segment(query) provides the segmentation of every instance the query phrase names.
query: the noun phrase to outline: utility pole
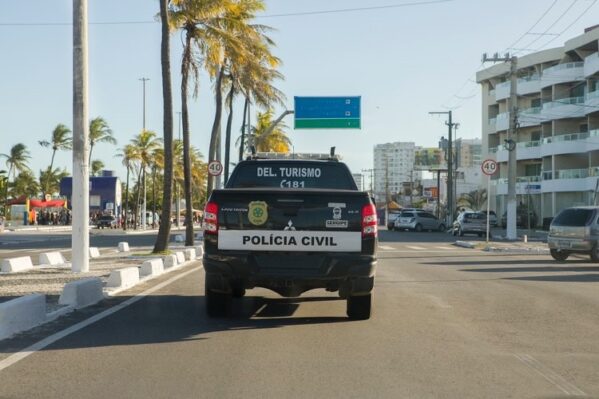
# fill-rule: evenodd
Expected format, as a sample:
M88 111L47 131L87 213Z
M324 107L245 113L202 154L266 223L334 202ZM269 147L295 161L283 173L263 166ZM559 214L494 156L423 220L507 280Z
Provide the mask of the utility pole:
M88 104L88 36L87 0L73 0L73 150L72 209L72 272L89 272L89 165L88 161L89 145Z
M374 196L373 189L373 177L374 169L372 168L368 169L363 169L360 171L370 173L370 196L372 197Z
M508 181L506 238L510 240L517 240L517 225L516 221L517 213L516 184L516 175L517 163L516 148L518 121L517 84L517 64L518 60L516 56L510 56L509 52L502 57L495 53L491 58L485 53L483 55L482 62L510 62L510 68L509 76L510 80L510 94L508 106L510 119L508 137L505 141L509 156L508 161Z
M146 207L147 203L146 198L146 172L145 165L142 161L143 169L143 173L142 171L143 177L143 193L144 191L142 210L142 230L145 230L147 226L146 225L147 221L146 214ZM138 80L142 81L143 87L143 130L145 133L146 127L146 82L150 79L143 77Z
M447 161L448 172L447 175L447 206L448 216L447 225L453 224L454 216L454 210L455 212L453 193L453 159L452 136L452 132L454 127L458 125L457 123L453 123L452 118L452 110L448 111L442 111L428 112L432 115L439 114L444 114L448 115L448 121L444 122L448 126Z

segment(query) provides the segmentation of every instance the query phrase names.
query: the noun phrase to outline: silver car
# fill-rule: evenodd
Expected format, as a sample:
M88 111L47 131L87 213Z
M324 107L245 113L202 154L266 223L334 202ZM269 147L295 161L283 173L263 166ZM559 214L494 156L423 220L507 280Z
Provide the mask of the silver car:
M589 254L592 261L599 262L599 207L593 206L583 206L564 209L554 218L550 226L548 237L548 244L551 256L558 261L563 261L567 259L570 254L575 253Z
M396 218L393 229L396 230L411 230L419 232L424 230L433 231L439 231L444 232L446 228L445 224L431 213L422 211L402 211L398 218Z

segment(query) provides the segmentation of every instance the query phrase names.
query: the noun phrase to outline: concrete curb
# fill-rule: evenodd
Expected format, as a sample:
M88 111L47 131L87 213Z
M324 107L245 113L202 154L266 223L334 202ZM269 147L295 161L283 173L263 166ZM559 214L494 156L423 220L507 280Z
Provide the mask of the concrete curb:
M64 287L63 291L59 299L59 304L71 306L75 309L82 308L96 303L100 301L104 298L101 278L93 277L67 283Z
M1 266L0 270L4 273L13 273L25 271L33 269L33 266L31 258L32 257L26 256L22 257L19 257L6 259L2 260Z
M180 264L184 263L186 260L186 258L184 252L180 251L176 251L175 254L177 259L177 263Z
M472 243L467 241L459 241L459 240L454 243L455 246L466 248L473 249L475 248L475 244Z
M96 258L100 257L100 253L98 247L90 247L89 250L89 254L90 258Z
M515 247L498 247L488 246L484 248L483 247L483 251L488 252L500 253L511 254L549 254L549 248L539 248L529 247L525 248Z
M196 256L196 249L192 247L190 248L185 248L183 252L185 257L185 260L189 261L191 260L195 260Z
M167 268L171 268L177 266L178 264L177 256L173 254L169 255L165 255L163 258L164 267Z
M0 304L0 340L7 338L19 332L30 329L39 325L46 321L46 299L45 295L39 294L31 294L5 302Z

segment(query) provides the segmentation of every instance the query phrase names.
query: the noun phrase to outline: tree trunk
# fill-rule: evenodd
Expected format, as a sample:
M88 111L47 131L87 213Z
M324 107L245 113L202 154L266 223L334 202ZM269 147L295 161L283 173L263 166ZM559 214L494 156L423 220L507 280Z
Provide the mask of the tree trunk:
M51 162L48 170L49 170L50 173L47 174L43 194L45 199L45 195L48 193L49 187L49 183L50 185L49 178L51 171L52 173L53 164L55 157L56 150L54 148L51 159Z
M173 148L173 114L172 93L170 63L170 42L168 12L167 13L168 0L160 0L161 30L161 59L162 75L163 97L163 126L164 148L164 171L163 202L160 226L154 247L153 253L167 251L170 235L170 218L172 198L173 164L172 154Z
M137 180L137 197L135 206L134 223L134 228L136 231L138 224L138 217L140 205L141 193L143 182L141 182L142 171L142 167L140 169Z
M219 70L215 88L216 111L211 134L208 158L209 162L215 159L216 155L217 142L222 114L222 80L224 73L224 66L221 66L220 70ZM207 192L207 197L209 198L213 190L215 181L214 177L208 175Z
M130 166L128 162L127 164L126 184L125 203L124 216L124 220L123 229L127 231L127 216L129 201L129 184Z
M244 144L245 136L245 131L246 119L248 111L249 102L249 98L247 95L245 98L244 105L243 118L241 130L241 137L239 151L239 161L242 161L245 143Z
M231 132L233 113L233 101L235 85L233 79L231 82L231 87L228 96L228 116L226 128L225 149L224 172L224 184L226 185L229 175L230 149Z
M182 119L183 129L183 160L184 182L185 210L186 208L185 223L186 230L185 245L191 247L194 243L193 218L192 200L191 169L190 137L189 126L188 103L187 104L188 90L189 71L191 60L191 34L187 30L186 35L181 70L182 77L181 86Z
M90 142L89 155L88 162L88 166L91 167L92 151L93 153L94 142L92 141Z
M152 228L154 229L156 226L156 168L157 167L153 166L152 171L152 203L153 201L152 208L152 214L153 212L152 219Z

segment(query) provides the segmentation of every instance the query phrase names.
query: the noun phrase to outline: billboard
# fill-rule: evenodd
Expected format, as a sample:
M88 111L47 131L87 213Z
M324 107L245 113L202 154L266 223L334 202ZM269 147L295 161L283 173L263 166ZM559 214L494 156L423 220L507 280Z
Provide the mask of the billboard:
M414 170L443 170L447 169L447 165L443 149L432 147L434 148L420 148L415 150Z

